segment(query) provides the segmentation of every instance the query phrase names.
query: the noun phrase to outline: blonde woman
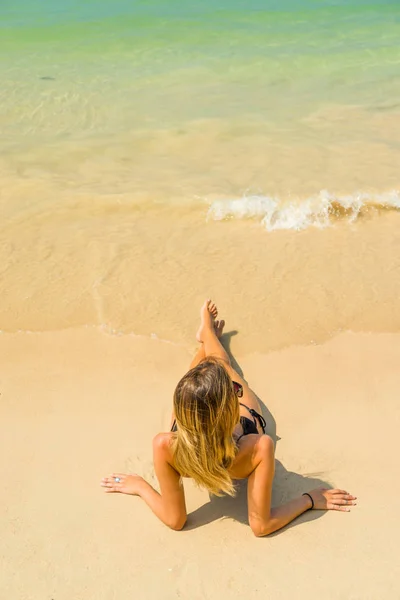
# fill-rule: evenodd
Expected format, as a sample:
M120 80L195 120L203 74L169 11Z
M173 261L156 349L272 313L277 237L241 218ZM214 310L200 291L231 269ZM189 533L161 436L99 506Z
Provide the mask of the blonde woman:
M258 400L244 379L232 368L228 355L219 341L225 321L216 321L218 312L215 304L208 299L201 308L201 323L197 336L200 346L188 372L179 382L174 394L171 432L158 434L153 441L154 468L160 485L160 494L140 476L115 473L103 479L102 484L106 492L116 492L140 496L163 523L175 530L181 530L186 523L187 515L182 477L192 477L195 482L215 495L235 495L234 480L248 478L248 517L250 526L255 536L265 536L278 530L309 509L349 511L351 506L355 504L356 497L341 489L314 489L278 507L271 508L271 496L274 473L274 442L265 432L265 423Z

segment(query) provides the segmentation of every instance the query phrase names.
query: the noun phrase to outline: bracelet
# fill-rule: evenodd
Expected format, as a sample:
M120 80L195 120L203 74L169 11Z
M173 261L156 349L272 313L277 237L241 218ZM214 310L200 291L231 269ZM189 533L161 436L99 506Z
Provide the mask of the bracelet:
M303 493L302 496L308 496L310 499L312 504L311 507L307 510L312 510L314 507L314 501L312 497L309 493L305 492L307 493Z

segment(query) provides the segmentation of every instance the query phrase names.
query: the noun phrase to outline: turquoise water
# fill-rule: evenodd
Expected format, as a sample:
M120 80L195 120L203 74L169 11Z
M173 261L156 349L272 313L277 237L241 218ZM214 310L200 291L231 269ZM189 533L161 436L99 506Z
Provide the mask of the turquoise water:
M0 0L0 216L2 224L0 235L0 283L3 291L0 328L37 330L83 324L101 324L127 331L158 334L164 339L175 339L180 323L164 330L165 308L190 297L189 288L212 295L229 280L247 282L250 296L263 300L262 310L278 316L277 323L289 323L279 285L269 311L264 304L264 291L283 274L302 272L302 266L321 256L321 267L310 271L294 290L314 290L317 298L337 245L344 250L336 265L350 264L364 278L364 254L383 262L370 270L367 288L384 288L374 283L397 256L395 248L383 259L375 244L392 234L377 228L354 250L347 251L345 243L326 234L326 244L307 252L307 238L296 237L298 229L353 227L389 209L390 215L400 208L399 177L400 153L400 2L281 0L168 1L76 0ZM332 303L330 293L326 293L328 308L339 317L346 309L347 284ZM246 302L248 315L259 315L262 306ZM141 310L144 298L156 299L152 309ZM390 282L399 279L390 274L386 297L395 296ZM257 227L258 250L248 253ZM288 245L274 246L280 235L287 235ZM199 248L209 250L206 261L198 260ZM259 278L255 274L252 261L258 253ZM242 297L234 285L226 297ZM353 312L368 313L357 300ZM304 243L299 263L296 243ZM357 299L368 293L361 284ZM291 291L284 292L291 304Z
M145 126L176 125L197 119L254 117L273 122L282 122L303 117L325 103L350 104L385 108L400 91L400 3L396 1L375 2L349 1L256 1L190 2L66 1L17 1L0 6L0 73L3 83L1 95L1 126L5 134L72 134L87 131L115 132Z
M95 194L127 194L141 203L151 200L192 202L197 198L240 198L249 194L305 198L326 189L331 193L387 192L398 188L400 67L400 2L384 2L291 0L260 0L205 2L98 0L85 1L16 0L0 6L0 167L8 207L25 201L27 181L33 201L53 203L66 189Z

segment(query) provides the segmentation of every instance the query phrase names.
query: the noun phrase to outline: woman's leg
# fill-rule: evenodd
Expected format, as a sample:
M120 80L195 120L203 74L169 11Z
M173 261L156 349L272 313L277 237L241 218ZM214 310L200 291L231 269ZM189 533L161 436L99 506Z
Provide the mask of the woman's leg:
M200 341L200 346L197 351L190 365L189 370L197 366L201 361L205 359L207 355L206 352L204 343ZM225 322L224 320L216 320L214 323L214 328L215 334L218 339L219 340L223 333Z
M217 307L211 300L207 300L202 307L200 313L200 317L201 321L199 329L196 336L197 340L202 343L205 357L212 356L219 358L230 366L230 360L228 355L221 343L219 339L223 333L217 329L215 319L218 313ZM218 323L223 323L222 330L225 323L223 320Z
M218 340L220 338L224 330L225 321L216 321L215 318L218 314L217 308L214 303L210 308L213 320L213 330ZM205 348L203 342L200 342L200 346L197 350L189 367L189 371L198 365L203 360L206 358L206 353ZM174 409L172 409L171 420L169 429L171 429L173 424L175 420L175 414Z
M204 344L200 341L200 345L197 351L190 364L189 369L190 370L198 365L205 357L206 359L206 354ZM214 324L214 328L215 334L218 339L222 336L225 323L224 319L220 321L215 319ZM171 428L175 419L174 411L172 411L170 427ZM214 313L217 315L217 312Z
M231 379L241 384L243 388L243 397L240 399L242 403L262 414L262 410L257 397L250 388L245 380L232 368L229 356L219 340L222 334L225 321L216 321L215 319L218 313L216 305L209 300L202 306L200 315L201 323L196 338L200 342L200 346L190 365L190 369L196 366L208 356L213 356L218 358L223 361ZM249 414L244 407L240 407L241 415L249 417ZM171 428L175 418L174 413L172 411L171 424Z
M204 346L201 342L200 346L197 351L190 364L189 369L190 370L198 365L204 359L206 355L205 354Z
M231 379L241 384L243 388L243 396L240 400L244 404L250 408L252 408L261 414L261 408L257 396L250 388L245 380L232 368L229 357L216 334L214 326L215 317L213 315L216 309L215 304L208 300L202 307L200 316L201 320L201 324L197 334L197 339L203 343L204 352L205 356L215 356L223 361ZM241 415L249 417L248 412L245 408L241 407Z

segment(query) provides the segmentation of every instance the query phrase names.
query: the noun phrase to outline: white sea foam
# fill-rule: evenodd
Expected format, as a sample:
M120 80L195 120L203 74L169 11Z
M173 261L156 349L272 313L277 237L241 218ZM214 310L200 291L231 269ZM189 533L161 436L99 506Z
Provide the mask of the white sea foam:
M283 201L273 197L253 195L235 199L216 200L211 203L208 213L208 218L215 220L238 219L259 219L264 227L269 231L280 230L301 230L311 227L325 228L331 225L336 221L341 219L351 222L355 221L360 214L371 209L400 209L400 193L394 190L380 194L359 193L354 195L340 196L332 194L324 190L317 195L298 201Z

